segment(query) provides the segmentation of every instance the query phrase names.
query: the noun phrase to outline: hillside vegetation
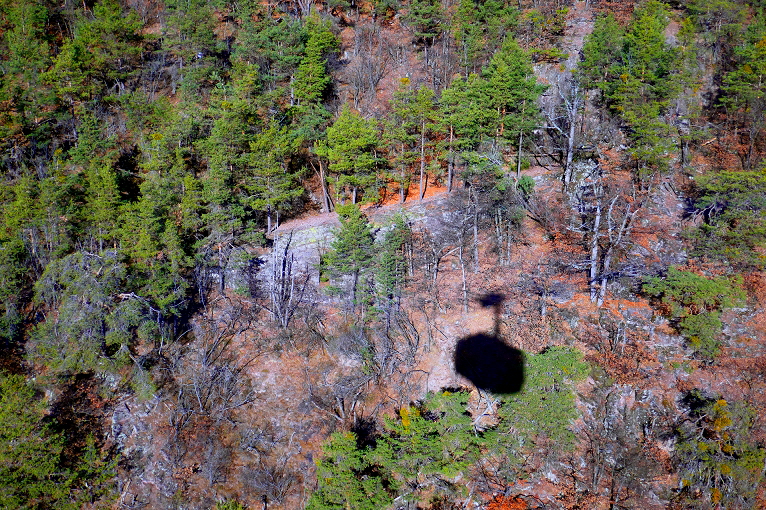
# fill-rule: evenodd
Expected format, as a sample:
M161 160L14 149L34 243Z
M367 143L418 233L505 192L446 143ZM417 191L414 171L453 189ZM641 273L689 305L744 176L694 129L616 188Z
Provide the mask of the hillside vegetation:
M238 0L0 1L0 508L543 509L764 508L766 500L766 3L736 0L508 0Z

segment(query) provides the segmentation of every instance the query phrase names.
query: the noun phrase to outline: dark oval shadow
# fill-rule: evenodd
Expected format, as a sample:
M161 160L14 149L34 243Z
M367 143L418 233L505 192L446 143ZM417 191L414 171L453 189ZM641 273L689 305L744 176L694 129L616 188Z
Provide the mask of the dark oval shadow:
M499 307L505 301L505 297L503 294L492 292L493 293L488 293L481 296L477 300L482 307Z
M524 378L524 365L523 354L520 350L510 347L493 334L480 333L460 339L457 343L454 356L455 371L469 380L479 389L498 394L516 393L521 389Z
M482 307L494 309L494 328L492 332L475 334L462 338L457 342L454 357L454 364L456 372L471 381L478 389L497 394L507 394L520 392L524 379L524 361L522 352L506 344L499 335L500 315L502 304L506 298L503 294L492 292L479 297L477 301Z

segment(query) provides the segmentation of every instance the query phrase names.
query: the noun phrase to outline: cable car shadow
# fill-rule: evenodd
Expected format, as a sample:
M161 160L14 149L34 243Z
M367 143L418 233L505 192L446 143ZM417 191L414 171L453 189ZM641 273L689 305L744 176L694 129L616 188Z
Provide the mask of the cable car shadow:
M473 383L478 389L495 394L512 394L520 391L524 380L524 359L522 351L514 348L505 343L499 334L499 324L500 308L504 299L503 295L494 293L482 296L478 302L485 307L493 307L495 315L494 331L475 334L460 339L457 343L454 354L454 365L455 371Z

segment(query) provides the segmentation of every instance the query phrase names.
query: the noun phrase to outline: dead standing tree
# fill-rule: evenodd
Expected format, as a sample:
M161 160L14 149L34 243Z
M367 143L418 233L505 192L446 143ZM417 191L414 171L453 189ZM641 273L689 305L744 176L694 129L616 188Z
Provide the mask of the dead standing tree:
M557 88L557 96L552 104L545 113L547 122L545 127L551 137L557 145L551 153L555 151L562 153L561 161L564 168L564 189L568 191L573 175L573 166L577 134L578 117L585 103L585 98L578 79L573 76L559 81Z
M235 426L237 411L251 404L258 398L247 370L252 362L265 351L256 344L243 359L236 346L246 331L252 331L254 313L239 302L220 297L207 308L194 323L192 339L186 343L178 342L167 348L169 381L163 387L163 406L167 410L168 432L167 441L162 447L162 454L168 464L167 472L186 473L180 478L173 474L173 491L183 493L186 489L202 482L211 488L226 477L232 469L230 459L236 452L230 443L231 433ZM187 473L198 473L196 478Z
M636 216L645 203L647 192L640 195L633 184L622 184L613 176L608 181L598 166L584 183L575 191L574 200L577 208L578 224L570 229L583 235L583 241L588 253L588 258L584 265L588 272L588 282L591 302L601 306L604 301L609 281L619 276L620 272L615 269L619 257L631 244L631 236Z
M587 491L612 504L609 508L649 508L668 466L663 464L660 440L671 432L674 419L660 402L648 392L623 385L614 385L608 387L600 386L584 398L584 413L582 422L577 427L578 436L583 439L584 456L587 461L585 469L574 467L581 465L582 459L571 459L573 468L572 474Z
M188 422L189 414L209 417L215 422L227 420L231 411L253 402L256 397L245 371L250 364L264 352L259 349L252 349L249 359L241 360L236 358L233 346L233 342L246 331L252 330L253 318L250 311L245 309L241 304L222 298L216 305L215 312L210 311L202 318L194 329L195 341L180 349L173 356L174 360L173 375L178 389L175 397L176 411L186 416L184 422ZM221 305L220 301L226 301L225 305Z
M307 269L299 273L295 268L295 255L290 249L293 238L293 231L282 238L275 237L271 260L271 270L268 276L267 287L269 300L269 304L266 308L283 329L288 327L291 320L302 303L306 294L309 278Z
M349 63L344 72L347 81L350 85L355 109L359 109L361 102L367 98L375 96L377 86L381 79L386 75L392 59L389 43L384 36L378 23L361 25L354 33L354 38L352 52L345 51L344 60L348 59Z
M447 207L446 212L429 229L424 231L418 238L422 245L421 251L425 256L424 270L427 287L437 304L439 303L438 282L442 264L447 257L456 254L460 264L462 287L462 297L463 307L467 312L468 300L468 265L473 255L471 244L473 229L476 219L472 205L462 198L455 198L454 203Z

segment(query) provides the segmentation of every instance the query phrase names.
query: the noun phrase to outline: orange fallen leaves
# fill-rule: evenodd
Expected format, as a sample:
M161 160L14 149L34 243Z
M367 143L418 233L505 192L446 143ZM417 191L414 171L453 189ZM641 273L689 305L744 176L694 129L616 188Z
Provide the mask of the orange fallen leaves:
M520 498L516 497L507 497L503 495L497 495L490 502L486 508L488 510L527 510L530 508L528 504Z

